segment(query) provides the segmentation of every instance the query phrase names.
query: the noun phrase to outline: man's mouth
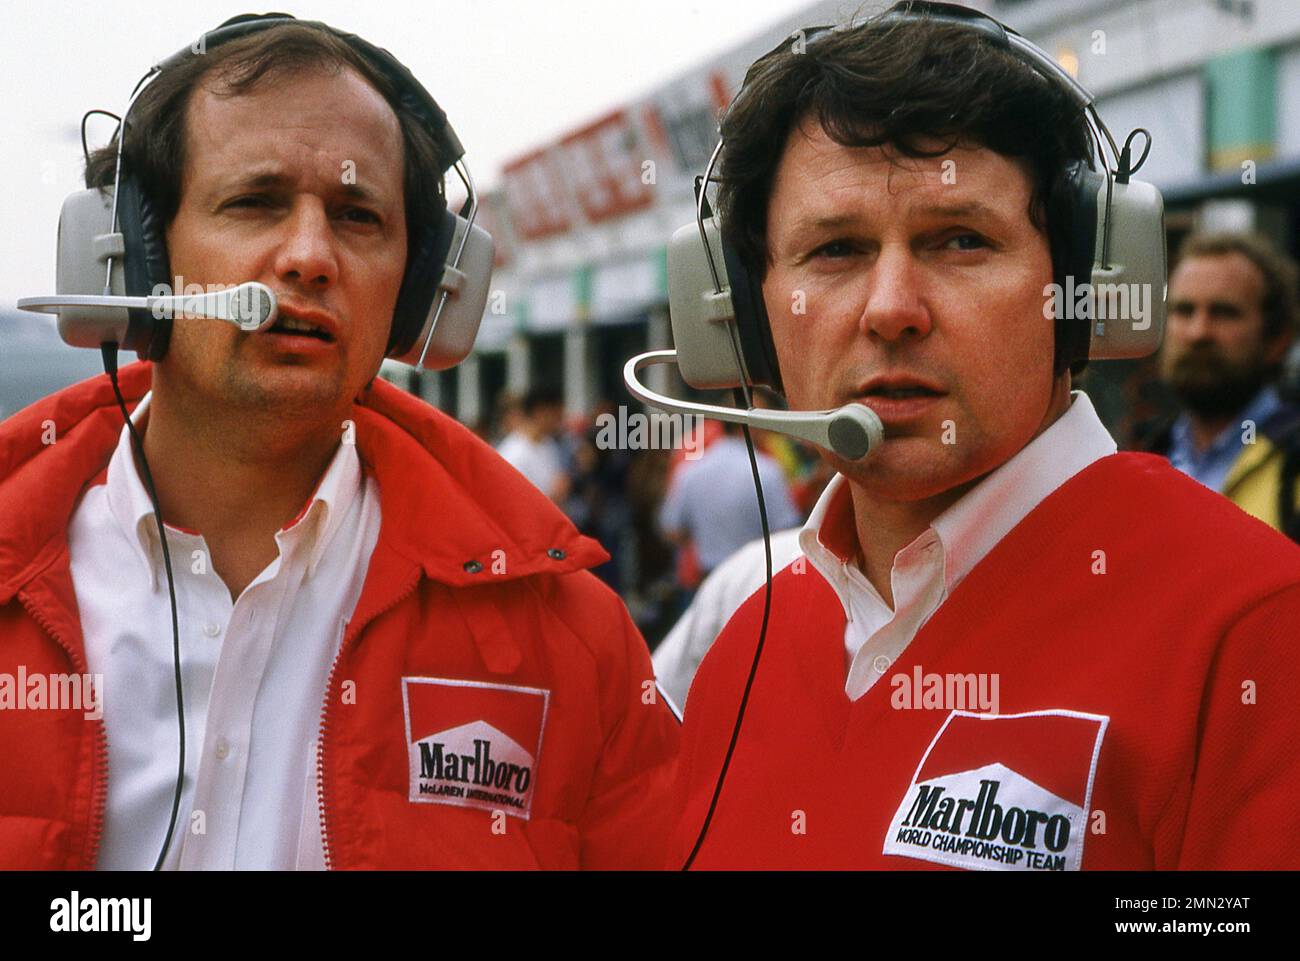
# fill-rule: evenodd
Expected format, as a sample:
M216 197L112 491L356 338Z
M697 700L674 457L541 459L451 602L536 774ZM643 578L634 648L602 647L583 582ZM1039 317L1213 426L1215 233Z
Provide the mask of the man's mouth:
M878 387L867 390L864 395L869 397L876 396L891 399L899 399L929 396L940 396L940 392L923 387L908 387L890 388Z
M274 324L266 331L273 333L310 337L327 342L333 342L334 337L321 327L307 321L285 315L281 313Z
M860 385L855 395L856 400L872 408L886 426L893 428L925 416L931 409L933 399L944 397L946 393L929 381L904 372L895 372L875 376Z

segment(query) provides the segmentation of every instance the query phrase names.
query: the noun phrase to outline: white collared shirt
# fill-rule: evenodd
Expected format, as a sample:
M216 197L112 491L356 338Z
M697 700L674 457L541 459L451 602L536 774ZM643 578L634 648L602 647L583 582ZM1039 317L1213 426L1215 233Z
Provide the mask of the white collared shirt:
M300 517L275 534L279 554L232 602L228 588L212 568L204 537L167 526L178 608L186 735L185 779L177 823L165 865L169 869L288 869L324 867L316 785L315 747L328 676L349 617L355 609L380 526L378 489L363 473L354 445L342 442ZM175 790L178 749L171 608L155 518L124 427L103 484L87 490L68 526L71 567L90 672L104 675L103 715L108 741L107 809L97 865L100 869L151 869L164 840ZM147 394L132 417L139 425L150 400Z
M822 526L832 510L840 523L854 523L851 505L838 500L851 497L844 476L837 474L824 491L800 533L800 548L836 592L847 618L844 641L848 665L845 694L856 701L886 672L938 608L982 558L1048 495L1095 461L1118 450L1085 393L1073 390L1071 407L1049 427L937 517L925 531L896 554L891 571L891 585L895 606L892 610L852 559L841 558L821 537Z

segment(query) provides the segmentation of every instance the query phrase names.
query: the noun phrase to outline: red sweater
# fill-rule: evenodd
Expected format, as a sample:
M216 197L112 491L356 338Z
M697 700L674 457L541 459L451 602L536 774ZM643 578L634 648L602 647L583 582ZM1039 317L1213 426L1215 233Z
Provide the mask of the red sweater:
M767 640L741 733L711 827L694 864L708 868L1029 869L1300 868L1300 715L1294 700L1300 688L1300 548L1151 455L1117 454L1094 463L1043 501L974 568L876 684L855 703L845 697L844 611L831 588L812 566L787 568L775 578ZM701 666L690 693L680 763L672 866L683 864L703 823L753 656L764 604L761 589L735 615ZM980 716L971 693L998 681L999 716ZM938 704L939 680L945 680L946 703Z

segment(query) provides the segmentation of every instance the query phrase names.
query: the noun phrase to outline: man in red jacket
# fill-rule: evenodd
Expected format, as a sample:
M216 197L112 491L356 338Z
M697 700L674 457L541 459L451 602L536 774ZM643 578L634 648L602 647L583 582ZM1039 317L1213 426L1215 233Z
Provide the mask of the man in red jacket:
M884 424L884 443L861 463L830 458L838 471L801 533L802 557L775 577L764 646L737 743L701 843L764 619L762 590L735 615L701 666L687 702L672 864L717 867L1033 870L1300 867L1293 813L1300 800L1300 729L1292 698L1300 683L1294 640L1300 623L1300 549L1150 455L1119 454L1085 393L1071 390L1071 357L1043 306L1067 231L1053 185L1068 161L1089 157L1088 129L1067 92L965 25L915 19L886 26L876 22L782 47L757 63L724 121L718 213L734 247L761 282L781 377L792 409L826 409L857 401L872 407Z
M152 193L173 274L199 285L259 280L277 292L281 318L271 330L249 334L210 320L177 323L163 359L122 369L120 381L156 485L174 575L185 717L183 789L174 813L179 748L169 583L152 506L107 377L77 384L8 419L0 431L0 868L620 868L660 863L677 724L656 693L647 649L619 600L585 570L608 556L470 431L376 378L422 208L412 185L432 180L428 142L418 149L407 106L384 92L344 42L308 23L270 27L170 65L140 96L123 149L124 166ZM90 159L88 186L113 182L103 154Z

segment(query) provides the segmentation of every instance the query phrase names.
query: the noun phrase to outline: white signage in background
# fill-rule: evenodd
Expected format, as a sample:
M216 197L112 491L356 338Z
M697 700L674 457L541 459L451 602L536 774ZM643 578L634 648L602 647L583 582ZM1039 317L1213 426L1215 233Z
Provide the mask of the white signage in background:
M629 319L629 315L645 310L649 306L666 298L667 292L663 287L661 263L657 254L602 265L594 270L592 277L589 311L593 323L616 322Z
M568 328L577 316L579 307L576 276L571 272L541 280L534 283L528 293L528 320L531 331L559 332Z

